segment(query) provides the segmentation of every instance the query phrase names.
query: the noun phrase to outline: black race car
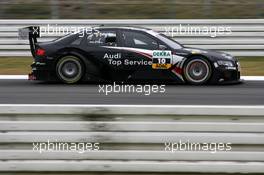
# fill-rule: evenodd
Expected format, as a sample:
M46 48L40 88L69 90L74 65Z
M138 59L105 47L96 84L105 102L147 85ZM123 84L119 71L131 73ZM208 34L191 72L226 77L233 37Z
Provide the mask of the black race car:
M28 37L30 42L31 51L34 58L34 62L31 66L33 71L29 75L29 79L34 80L58 80L68 84L76 83L80 81L91 81L100 82L104 81L111 82L131 82L135 81L141 82L150 81L159 82L157 81L196 84L212 84L228 82L240 82L240 66L238 60L229 54L185 47L172 39L162 34L149 29L130 27L94 27L90 32L86 32L82 37L79 32L69 34L50 42L36 42L39 35L39 27L31 27L20 29L19 34L23 37Z

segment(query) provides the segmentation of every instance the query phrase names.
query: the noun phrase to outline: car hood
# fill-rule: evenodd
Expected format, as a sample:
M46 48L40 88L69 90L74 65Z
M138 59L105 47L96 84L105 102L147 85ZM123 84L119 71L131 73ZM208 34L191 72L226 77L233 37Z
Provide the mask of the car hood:
M184 47L183 49L185 53L186 52L190 55L194 55L196 54L203 55L208 58L212 60L212 61L221 60L227 60L236 61L236 58L235 58L231 55L227 53L221 52L210 50L203 49L197 48Z

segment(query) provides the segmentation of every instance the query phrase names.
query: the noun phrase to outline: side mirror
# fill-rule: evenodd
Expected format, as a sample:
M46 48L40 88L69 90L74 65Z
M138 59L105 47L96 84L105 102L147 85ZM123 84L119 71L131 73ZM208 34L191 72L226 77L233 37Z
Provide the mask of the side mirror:
M159 49L162 50L166 50L168 48L164 45L159 45Z

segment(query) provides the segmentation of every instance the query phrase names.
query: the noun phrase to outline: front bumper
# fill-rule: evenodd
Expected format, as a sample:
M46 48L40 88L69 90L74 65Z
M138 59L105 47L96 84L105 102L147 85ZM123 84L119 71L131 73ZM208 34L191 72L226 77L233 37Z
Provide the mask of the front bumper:
M240 68L239 63L236 63L236 66L231 69L227 67L215 67L211 80L211 83L222 84L229 84L240 83L244 81L242 79L241 81Z

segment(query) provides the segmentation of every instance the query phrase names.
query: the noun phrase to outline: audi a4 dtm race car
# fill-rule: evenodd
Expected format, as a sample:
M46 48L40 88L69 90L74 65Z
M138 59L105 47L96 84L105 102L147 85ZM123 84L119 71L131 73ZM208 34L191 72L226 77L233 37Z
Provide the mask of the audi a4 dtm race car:
M146 28L126 27L94 27L91 31L86 33L81 37L79 33L72 33L50 42L38 42L37 39L40 35L39 27L33 26L18 30L21 38L28 38L30 43L31 52L34 58L32 66L32 73L29 74L29 79L34 80L41 80L48 81L55 80L70 84L82 81L105 82L139 82L152 81L156 82L160 81L165 82L185 83L198 85L203 84L214 84L228 82L240 82L240 66L237 59L228 54L207 50L197 49L185 47L172 39L162 34Z

